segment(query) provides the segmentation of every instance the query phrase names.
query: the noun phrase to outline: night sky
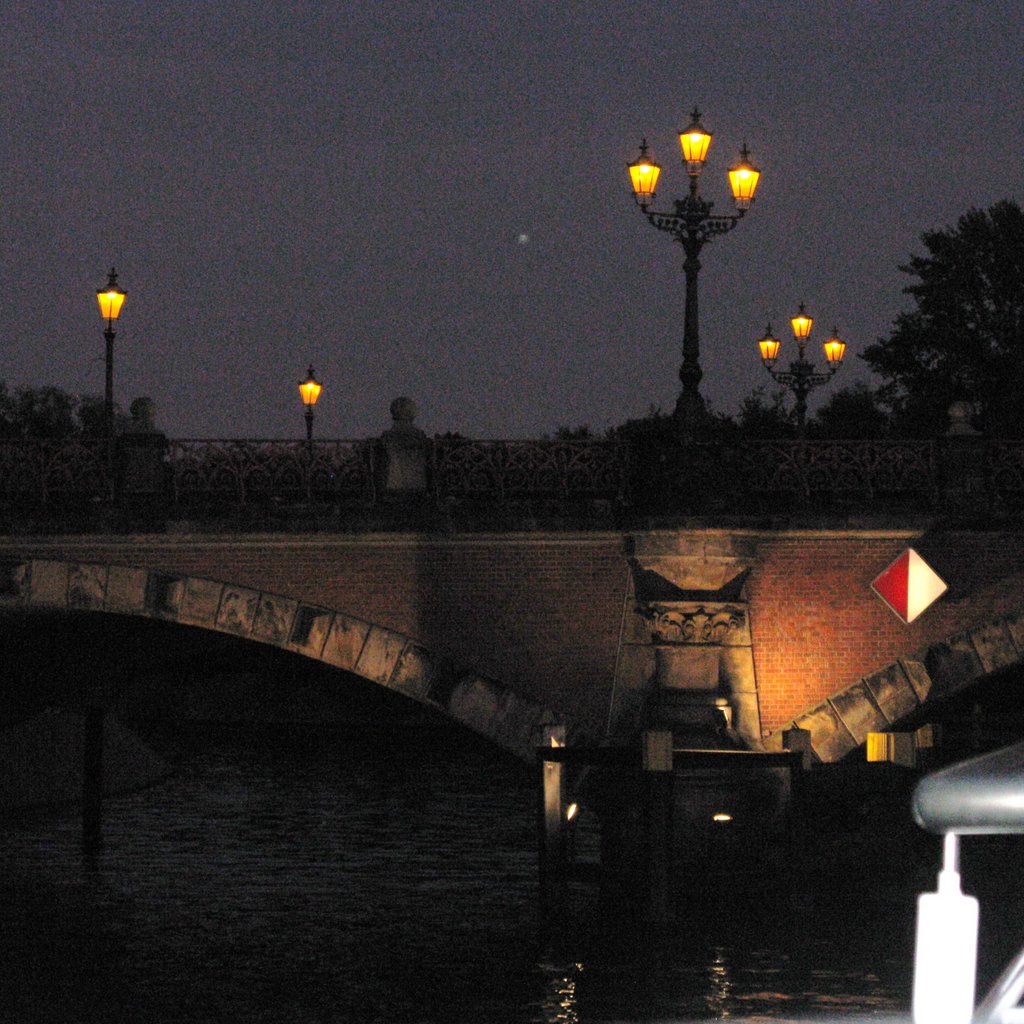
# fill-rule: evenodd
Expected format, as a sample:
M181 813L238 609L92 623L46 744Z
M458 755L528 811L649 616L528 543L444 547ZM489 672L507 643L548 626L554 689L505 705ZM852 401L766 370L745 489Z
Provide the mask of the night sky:
M676 401L682 330L682 250L647 224L633 203L625 169L644 135L663 168L658 206L686 193L676 134L697 104L714 136L701 188L719 212L732 212L725 174L744 140L763 175L754 209L734 233L705 247L701 277L702 390L713 408L730 413L753 385L769 384L754 345L769 318L792 355L787 319L802 299L815 319L814 352L835 322L850 348L838 383L870 378L856 354L884 333L907 302L898 265L920 249L921 232L953 224L964 210L1019 196L1024 137L1024 8L1018 0L854 2L440 3L71 2L12 1L5 9L0 108L0 207L4 277L0 377L13 387L50 385L97 396L103 391L103 336L94 294L113 263L128 294L116 341L115 398L124 406L143 393L156 400L158 424L175 437L302 437L304 426L296 385L311 361L325 387L317 412L317 436L365 437L387 428L392 397L413 396L428 434L451 430L479 438L538 436L564 424L600 430Z

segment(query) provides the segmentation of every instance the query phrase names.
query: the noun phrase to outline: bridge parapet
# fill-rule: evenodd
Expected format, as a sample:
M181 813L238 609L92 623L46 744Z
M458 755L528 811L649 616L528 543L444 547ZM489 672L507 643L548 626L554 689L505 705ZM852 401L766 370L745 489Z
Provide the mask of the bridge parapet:
M380 440L163 439L160 435L125 435L109 443L101 439L0 440L0 531L56 526L88 530L90 516L99 530L110 531L120 519L127 528L165 528L169 521L235 512L255 516L277 514L265 527L289 529L290 513L299 514L299 528L310 528L302 511L317 513L317 529L389 528L386 520L359 520L359 514L387 509L397 527L409 529L409 515L438 522L476 516L493 528L495 515L503 515L502 528L515 527L509 512L520 514L520 528L536 526L538 514L546 527L605 528L657 517L663 520L696 515L725 517L797 514L909 513L1019 518L1024 507L1024 442L953 436L935 440L835 441L756 441L642 445L621 440L471 440L458 437L423 439L423 491L389 491ZM404 499L404 514L393 515Z

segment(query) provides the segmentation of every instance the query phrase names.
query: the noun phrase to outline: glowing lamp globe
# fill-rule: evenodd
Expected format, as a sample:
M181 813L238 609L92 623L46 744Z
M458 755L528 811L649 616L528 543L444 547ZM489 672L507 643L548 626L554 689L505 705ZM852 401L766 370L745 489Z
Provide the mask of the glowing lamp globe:
M649 155L645 138L641 143L639 157L632 163L628 167L636 202L642 207L646 207L652 202L661 168Z
M307 379L298 385L303 404L309 409L315 406L322 390L322 384L315 380L313 368L311 365L307 372Z
M750 208L759 181L760 171L750 163L747 148L745 144L741 150L739 162L729 169L728 173L731 189L737 209L744 211Z
M814 320L806 315L805 306L801 303L798 310L798 314L790 320L795 340L801 341L805 340L808 336L811 330Z
M781 344L780 340L772 335L771 330L771 326L769 323L764 336L758 343L761 357L765 364L770 367L774 364L778 357Z
M692 176L700 175L712 137L700 123L700 111L695 107L691 114L691 123L678 134L683 157L687 165L687 173Z
M126 296L125 292L117 287L117 275L113 266L108 276L108 281L105 286L97 290L97 299L102 317L112 324L118 318Z
M826 358L828 362L832 367L837 368L841 365L845 352L846 345L838 336L835 326L832 335L824 342L823 347Z

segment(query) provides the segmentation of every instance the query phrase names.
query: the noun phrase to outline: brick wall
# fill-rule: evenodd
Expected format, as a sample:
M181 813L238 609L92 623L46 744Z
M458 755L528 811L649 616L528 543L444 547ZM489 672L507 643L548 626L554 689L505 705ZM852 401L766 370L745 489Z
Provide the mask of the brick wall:
M205 577L320 604L415 637L428 649L505 683L532 700L568 714L599 732L604 726L614 677L628 574L626 537L612 533L481 535L434 539L408 535L223 538L179 536L0 541L0 559L35 557L130 565ZM888 531L757 531L757 557L746 586L763 728L772 732L815 703L896 659L952 634L1024 605L1024 535L1012 533ZM869 589L872 580L910 543L951 584L949 593L910 627L903 624Z
M957 531L918 534L894 531L862 534L815 532L763 536L758 545L759 562L748 582L752 638L764 729L774 731L809 706L895 660L954 633L1024 606L1024 535ZM871 590L871 581L908 546L913 546L949 584L949 591L914 623L906 626Z

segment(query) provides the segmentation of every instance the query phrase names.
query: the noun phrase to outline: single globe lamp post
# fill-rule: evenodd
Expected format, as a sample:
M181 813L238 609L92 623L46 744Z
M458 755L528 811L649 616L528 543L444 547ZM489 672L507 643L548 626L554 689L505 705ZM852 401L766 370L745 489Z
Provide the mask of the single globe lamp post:
M112 267L109 273L106 285L97 290L97 298L101 314L106 323L104 334L106 342L105 369L104 425L107 437L113 436L113 355L116 326L126 295L117 285L117 271Z
M322 384L315 379L313 368L311 364L308 369L306 379L298 384L305 411L306 435L307 442L311 443L312 439L314 416L314 410L322 389Z
M704 245L714 237L732 231L753 203L761 172L751 163L746 144L741 148L739 161L727 170L737 213L718 215L712 214L713 203L699 196L698 184L712 137L701 123L699 110L693 109L691 123L679 133L679 141L689 181L689 192L685 198L673 200L674 211L661 212L651 209L661 169L648 151L646 139L642 140L639 157L628 168L636 203L653 226L668 233L682 246L685 256L683 265L686 283L684 312L683 359L679 374L682 386L674 414L680 436L691 437L708 416L698 387L702 376L699 355L698 295L699 256Z
M846 347L834 327L832 335L822 344L828 368L825 372L818 371L814 363L806 358L806 345L814 320L806 314L805 304L801 303L797 315L791 318L791 326L798 348L797 358L790 363L788 370L774 370L781 346L780 340L772 335L770 323L766 329L765 336L758 341L758 345L763 364L774 380L794 393L795 401L795 413L798 435L802 440L806 432L807 396L811 390L830 381L841 366Z

